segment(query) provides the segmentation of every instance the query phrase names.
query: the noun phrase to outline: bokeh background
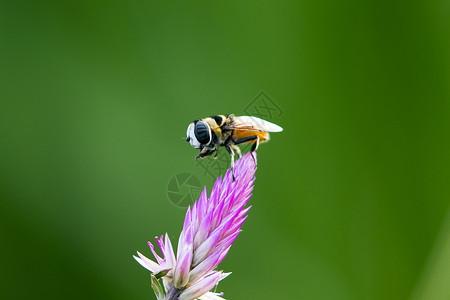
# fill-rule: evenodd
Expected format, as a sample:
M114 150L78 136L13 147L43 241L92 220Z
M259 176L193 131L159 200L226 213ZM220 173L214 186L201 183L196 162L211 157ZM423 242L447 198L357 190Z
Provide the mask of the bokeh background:
M262 92L281 110L269 118L286 129L260 148L256 185L250 213L241 233L221 267L234 273L218 286L227 299L450 299L449 145L450 9L449 1L356 1L143 1L39 1L0 1L0 131L1 263L0 295L1 299L155 299L150 286L150 274L131 258L136 250L151 256L146 242L166 232L177 241L186 209L170 202L166 191L173 176L186 171L210 188L212 180L193 158L198 153L184 141L187 124L194 119L215 114L246 114L246 109Z

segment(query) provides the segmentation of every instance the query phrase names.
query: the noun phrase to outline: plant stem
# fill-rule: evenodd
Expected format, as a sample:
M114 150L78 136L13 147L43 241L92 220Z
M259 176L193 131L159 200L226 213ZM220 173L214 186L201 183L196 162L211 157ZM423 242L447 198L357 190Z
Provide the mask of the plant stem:
M182 291L181 289L176 289L173 285L169 290L166 295L165 300L177 300Z

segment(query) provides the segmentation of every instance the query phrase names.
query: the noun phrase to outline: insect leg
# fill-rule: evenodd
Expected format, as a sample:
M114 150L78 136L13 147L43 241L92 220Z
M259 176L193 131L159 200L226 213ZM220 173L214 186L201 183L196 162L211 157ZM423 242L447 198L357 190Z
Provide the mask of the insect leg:
M260 139L258 136L257 138L254 144L253 144L251 149L250 152L255 164L255 168L256 168L257 162L256 158L253 153L255 151L258 149Z
M201 152L196 156L195 155L195 159L201 158L207 150L205 149L207 148L203 148L199 151Z
M216 150L208 150L202 158L212 155L215 151Z
M255 140L256 138L257 140L257 136L255 135L253 136L249 136L236 141L234 144L238 145L239 144Z
M207 148L209 147L205 147L203 148L202 148L200 152L195 158L195 159L199 158L203 158L208 156L212 154L213 153L215 149Z
M240 149L237 145L233 145L232 143L231 147L235 150L238 155L238 158L241 158L242 156L241 150Z
M215 154L213 158L213 159L217 159L218 154L219 150L219 148L218 146L215 150L216 153Z
M236 181L234 171L234 155L235 155L233 150L230 146L226 145L225 147L229 153L231 157L231 170L233 181Z

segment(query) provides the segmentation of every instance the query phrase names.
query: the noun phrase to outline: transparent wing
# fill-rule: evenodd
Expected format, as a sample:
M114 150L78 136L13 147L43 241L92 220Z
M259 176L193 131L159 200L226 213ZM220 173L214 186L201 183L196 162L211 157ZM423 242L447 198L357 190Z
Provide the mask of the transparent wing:
M283 128L275 124L262 119L257 117L249 116L238 116L240 117L235 117L234 122L227 127L227 128L235 130L257 131L274 132L279 132L283 131Z

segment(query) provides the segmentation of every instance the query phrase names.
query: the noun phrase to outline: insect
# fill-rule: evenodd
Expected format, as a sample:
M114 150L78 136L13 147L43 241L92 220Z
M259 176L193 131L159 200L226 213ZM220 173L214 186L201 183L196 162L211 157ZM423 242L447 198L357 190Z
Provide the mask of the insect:
M195 158L204 158L211 155L215 152L214 158L217 158L219 149L222 145L227 150L231 157L231 169L234 181L234 157L235 155L235 150L240 158L242 155L238 144L253 144L250 151L256 165L256 160L253 152L257 150L260 143L269 141L269 132L280 132L284 129L277 125L259 118L251 116L237 116L231 115L217 115L201 119L197 119L190 123L187 129L187 136L186 141L190 143L193 148L200 149L200 153Z

